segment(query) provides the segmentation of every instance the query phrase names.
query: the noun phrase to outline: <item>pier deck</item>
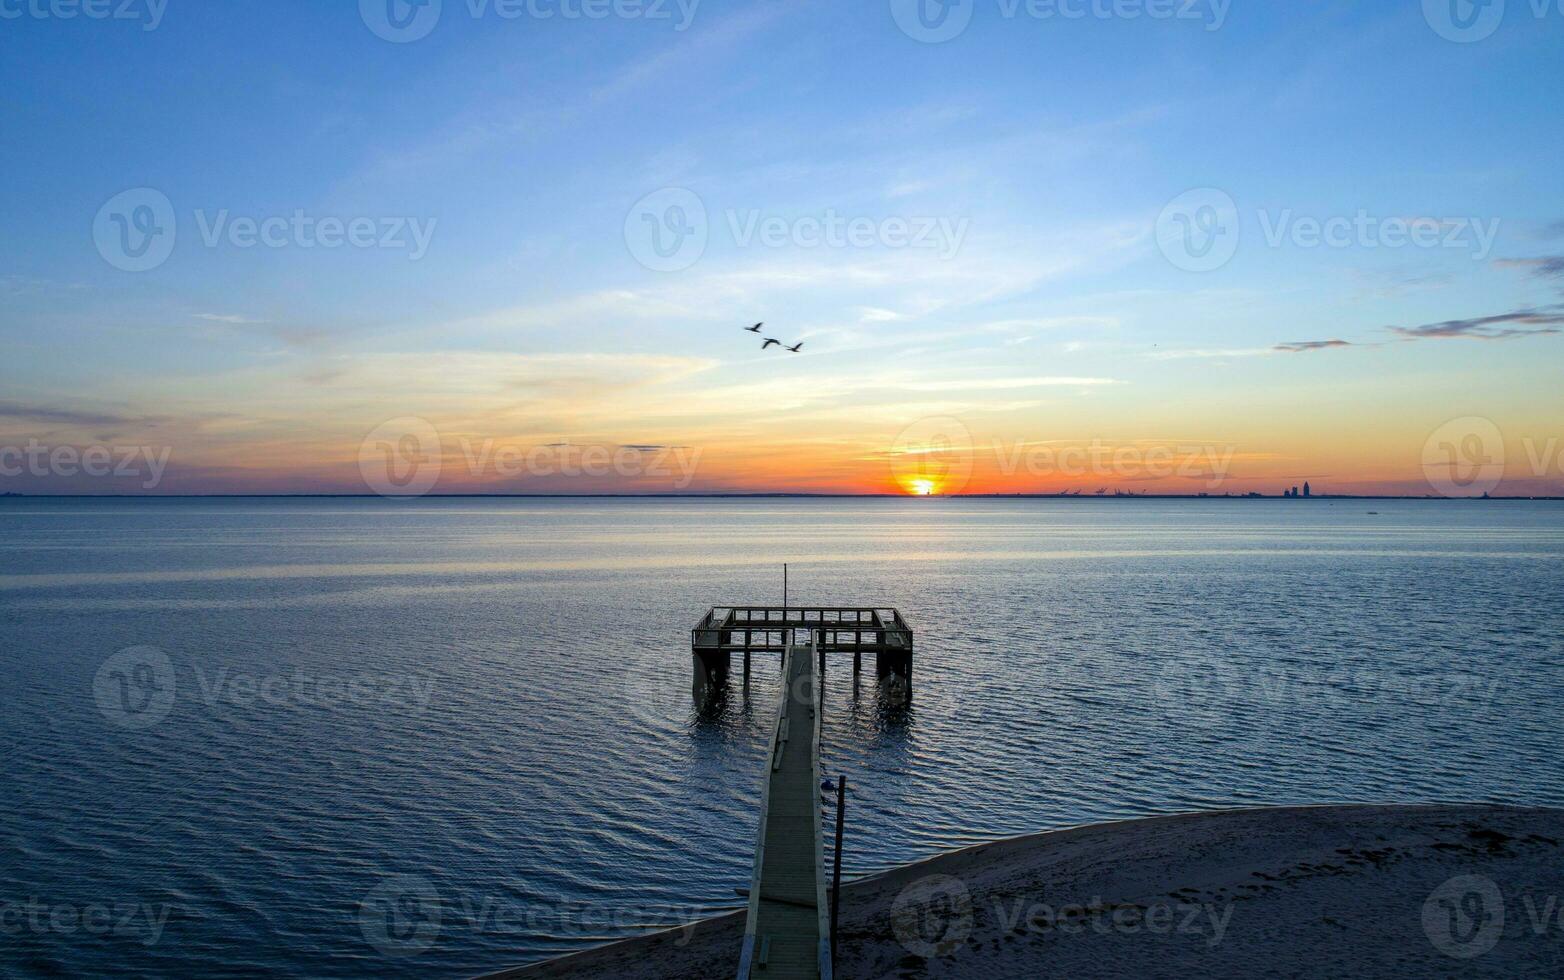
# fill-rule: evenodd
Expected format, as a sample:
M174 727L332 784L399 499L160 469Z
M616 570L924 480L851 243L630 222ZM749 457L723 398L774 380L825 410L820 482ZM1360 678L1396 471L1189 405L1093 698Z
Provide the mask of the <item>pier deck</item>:
M692 647L697 650L736 652L781 652L786 648L788 635L799 630L813 633L823 652L912 652L913 632L895 608L796 606L737 606L712 608L692 630Z
M862 669L862 654L873 653L878 677L894 674L910 684L914 633L895 608L790 606L731 606L711 608L691 631L692 651L700 677L711 678L728 673L732 654L741 653L747 677L752 653L784 653L795 634L807 635L818 654L823 671L826 653L852 653L855 673Z
M788 646L784 655L783 688L763 794L747 921L738 976L739 980L758 978L832 978L819 791L819 736L821 717L818 677L813 673L818 644Z

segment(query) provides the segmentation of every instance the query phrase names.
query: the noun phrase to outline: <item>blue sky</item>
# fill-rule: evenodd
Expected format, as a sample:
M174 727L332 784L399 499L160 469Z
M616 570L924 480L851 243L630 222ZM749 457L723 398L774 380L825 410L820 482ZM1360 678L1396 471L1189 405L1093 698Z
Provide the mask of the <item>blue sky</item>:
M527 442L694 443L710 447L707 488L864 486L852 468L921 417L956 417L980 440L1190 440L1239 447L1235 489L1314 475L1341 486L1413 488L1426 435L1457 415L1493 419L1508 442L1557 434L1559 335L1549 332L1564 280L1544 260L1564 253L1564 132L1558 111L1564 14L1512 0L1492 35L1464 44L1440 37L1422 3L1194 3L1186 17L1052 16L970 0L967 29L945 43L923 43L897 26L897 2L666 5L666 17L568 17L579 1L511 19L446 0L431 34L408 44L378 38L355 3L185 3L125 8L140 20L59 19L44 0L1 0L0 51L4 237L0 241L0 329L7 335L0 426L9 441L168 440L183 489L336 487L363 432L392 417L432 418L439 429ZM276 249L202 240L214 220L293 216L371 220L379 237L405 218L429 230L428 247L311 248L291 230ZM172 255L148 272L116 269L95 244L94 222L110 198L138 187L166 196L179 229ZM1188 271L1158 246L1166 206L1197 187L1231 199L1240 231L1232 258L1211 271ZM639 203L669 188L693 195L705 212L705 251L678 269L647 268L633 238ZM868 244L810 246L795 239L832 214L873 228ZM1436 221L1447 247L1371 247L1390 221ZM1298 219L1364 220L1340 247L1299 244ZM780 361L735 330L759 319L805 351ZM886 243L901 225L931 228L932 249ZM1545 490L1562 482L1532 466L1514 486ZM782 245L742 236L765 221L785 227ZM1332 340L1352 345L1287 353L1276 345ZM1394 332L1456 321L1426 340ZM1529 311L1544 319L1467 322Z

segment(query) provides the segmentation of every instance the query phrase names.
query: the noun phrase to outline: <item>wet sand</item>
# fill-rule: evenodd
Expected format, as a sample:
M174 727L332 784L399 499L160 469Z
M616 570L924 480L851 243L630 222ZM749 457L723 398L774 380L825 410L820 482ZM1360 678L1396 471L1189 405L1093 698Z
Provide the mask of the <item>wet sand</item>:
M979 845L844 885L837 975L844 978L925 978L1365 976L1560 976L1564 962L1564 810L1477 805L1387 806L1351 805L1230 810L1090 825ZM736 970L744 915L735 913L499 974L508 978L619 978L649 980L732 977Z

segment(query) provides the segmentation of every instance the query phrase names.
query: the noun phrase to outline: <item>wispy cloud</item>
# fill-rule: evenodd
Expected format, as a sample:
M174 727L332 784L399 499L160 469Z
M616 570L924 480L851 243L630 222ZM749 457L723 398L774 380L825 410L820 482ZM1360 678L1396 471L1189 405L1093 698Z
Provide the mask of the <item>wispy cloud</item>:
M246 317L241 315L233 314L198 313L193 315L194 318L210 322L237 325L262 324L268 322L264 320Z
M679 44L668 46L652 55L635 60L621 67L612 78L590 90L590 101L595 104L616 99L634 93L643 94L674 72L687 69L692 62L725 58L750 38L768 28L791 11L784 5L768 5L732 14L712 26L685 36Z
M932 392L994 390L1013 390L1040 387L1084 387L1122 384L1118 379L1095 377L1073 377L1050 376L1040 377L992 378L930 382L889 383L885 386L920 392Z
M54 280L8 274L0 277L0 295L18 295L57 290L78 291L87 289L86 284L58 282Z
M59 424L90 426L110 426L145 421L144 418L111 411L78 409L69 407L0 400L0 418Z
M872 307L864 307L860 309L859 323L879 323L892 322L905 319L904 315L892 310Z
M1502 340L1533 336L1559 334L1564 323L1564 313L1555 307L1544 310L1522 310L1479 318L1458 319L1408 328L1390 327L1391 332L1407 340L1440 339L1459 339Z
M1291 353L1299 353L1316 351L1335 348L1341 348L1358 346L1350 342L1338 339L1331 340L1303 341L1276 344L1272 349L1278 352Z
M1456 280L1450 272L1403 268L1399 269L1353 269L1348 272L1358 286L1358 296L1385 299L1392 299L1411 293L1446 287Z
M1275 353L1278 348L1250 348L1230 349L1187 348L1183 349L1155 350L1144 355L1153 360L1212 359L1263 356Z
M1498 267L1527 269L1535 276L1541 278L1564 278L1564 255L1523 259L1509 259L1499 260L1495 263Z

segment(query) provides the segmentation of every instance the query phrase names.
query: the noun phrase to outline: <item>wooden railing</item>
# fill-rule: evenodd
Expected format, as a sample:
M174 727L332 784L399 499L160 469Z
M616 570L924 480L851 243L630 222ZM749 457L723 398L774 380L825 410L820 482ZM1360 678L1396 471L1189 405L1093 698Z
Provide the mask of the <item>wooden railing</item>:
M692 630L692 648L699 650L761 651L780 652L787 647L790 634L796 631L809 633L827 651L874 652L888 650L911 651L914 633L895 608L814 606L755 606L712 607Z

